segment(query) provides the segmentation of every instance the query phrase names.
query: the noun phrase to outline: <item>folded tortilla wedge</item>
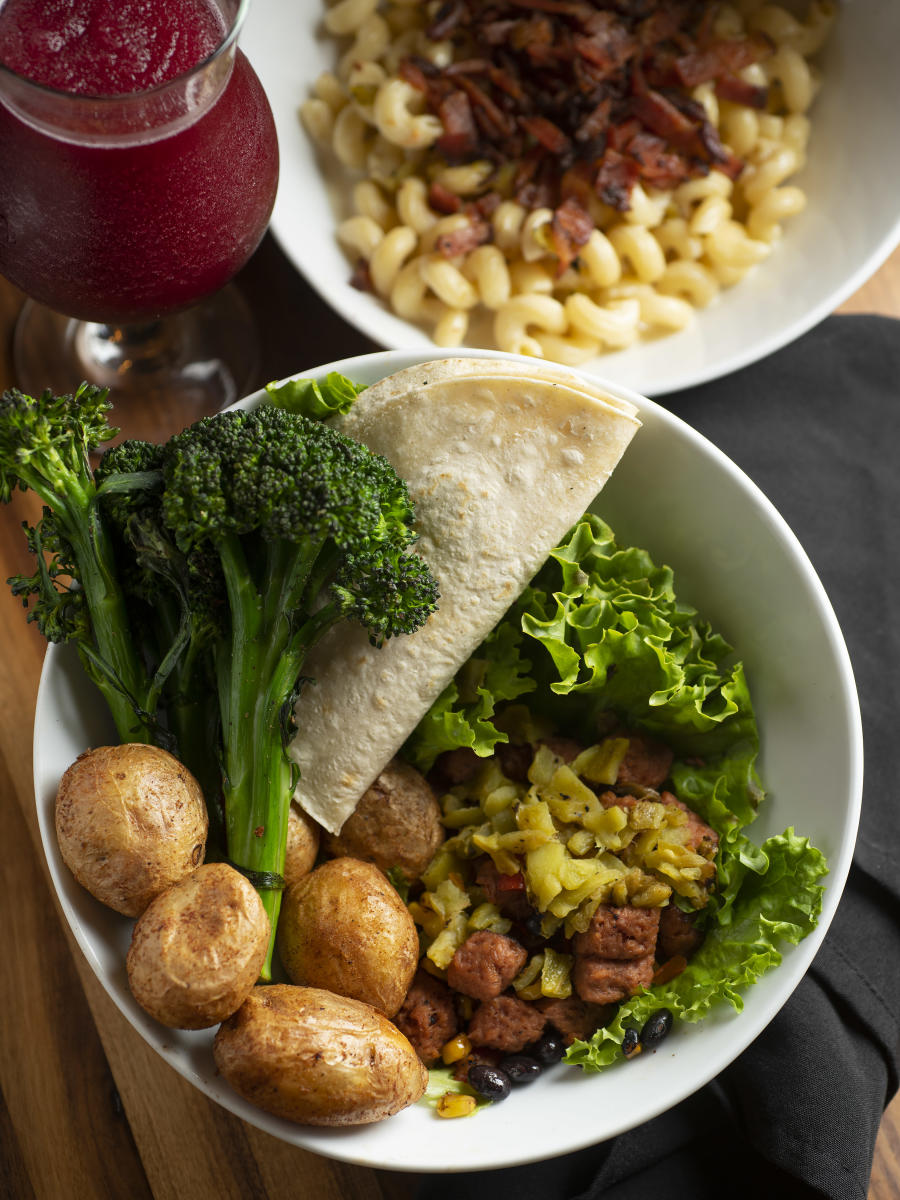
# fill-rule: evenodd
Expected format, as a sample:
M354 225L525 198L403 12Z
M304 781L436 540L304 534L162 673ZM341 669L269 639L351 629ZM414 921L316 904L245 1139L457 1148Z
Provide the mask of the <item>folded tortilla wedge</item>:
M301 770L294 800L327 830L337 833L364 793L457 672L524 589L548 555L600 491L640 424L634 407L557 366L460 357L403 369L361 392L350 412L333 422L339 430L387 458L407 483L416 507L417 551L430 565L440 585L439 608L416 634L392 639L379 649L370 645L364 629L344 623L331 631L313 651L304 668L316 683L305 686L296 704L298 732L288 751Z

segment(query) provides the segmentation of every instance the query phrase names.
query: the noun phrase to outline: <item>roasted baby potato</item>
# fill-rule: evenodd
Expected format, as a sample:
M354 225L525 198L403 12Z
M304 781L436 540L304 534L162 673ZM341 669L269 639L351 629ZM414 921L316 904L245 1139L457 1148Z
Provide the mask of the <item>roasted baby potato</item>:
M270 1114L303 1124L323 1126L355 1125L374 1122L394 1114L423 1096L428 1074L406 1037L378 1011L365 1003L319 989L278 984L256 987L238 1011L221 1025L214 1039L214 1058L221 1075L244 1098Z
M333 856L350 856L374 863L386 872L396 867L401 869L409 881L417 879L428 865L447 834L440 821L441 809L430 785L420 772L396 757L384 769L364 795L337 835L329 835L326 840L327 851Z
M136 1001L155 1019L168 1027L200 1030L217 1024L237 1010L252 990L265 960L270 930L268 917L258 893L244 876L226 863L207 863L166 889L152 901L135 925L126 963L129 984Z
M302 878L312 870L318 854L320 839L320 826L296 804L290 804L284 875L287 886Z
M286 973L295 984L324 989L370 1004L388 1017L395 1015L404 999L417 964L419 945L415 925L404 903L384 874L375 865L347 857L329 860L285 891L278 927L277 948Z
M80 884L104 904L127 916L138 917L158 894L196 868L204 859L208 824L204 798L198 782L179 761L162 749L142 743L99 747L84 753L64 772L57 794L55 820L57 837L62 858Z

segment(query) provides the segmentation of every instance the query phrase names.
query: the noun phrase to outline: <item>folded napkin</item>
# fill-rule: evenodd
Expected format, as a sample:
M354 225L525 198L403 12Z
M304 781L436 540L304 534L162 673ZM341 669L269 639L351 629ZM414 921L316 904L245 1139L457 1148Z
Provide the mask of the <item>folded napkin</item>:
M416 1195L423 1200L697 1200L745 1196L866 1200L875 1141L883 1110L897 1089L900 1058L900 321L872 316L830 317L793 345L727 378L662 399L664 404L720 447L762 488L798 536L826 588L848 644L863 711L866 764L862 821L853 866L838 912L809 972L781 1012L748 1049L712 1083L662 1116L616 1139L576 1153L519 1168L426 1178Z

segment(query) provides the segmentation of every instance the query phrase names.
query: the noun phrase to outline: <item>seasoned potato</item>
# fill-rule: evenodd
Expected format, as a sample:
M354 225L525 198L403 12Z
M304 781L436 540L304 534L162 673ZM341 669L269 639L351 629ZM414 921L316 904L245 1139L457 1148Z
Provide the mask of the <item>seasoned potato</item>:
M56 832L62 858L80 884L104 904L127 916L138 917L155 896L203 862L208 825L206 808L199 784L179 761L162 749L141 743L99 747L84 753L66 770L60 782L56 803Z
M221 1025L214 1039L214 1057L219 1072L242 1097L270 1114L303 1124L323 1126L357 1125L377 1121L394 1114L423 1096L428 1074L406 1037L377 1010L361 1002L316 988L278 984L256 987L238 1011Z
M126 961L129 984L136 1001L159 1022L173 1028L194 1029L213 1027L237 1010L252 990L265 959L270 933L269 919L258 893L244 876L226 863L208 863L169 887L152 901L136 923Z
M294 983L324 989L365 1002L392 1018L404 999L416 967L420 947L414 922L395 889L376 866L349 857L327 861L285 891L278 927L277 946L285 970Z
M318 854L320 838L320 826L296 804L290 805L284 875L287 885L294 883L312 870Z
M374 863L385 871L398 866L410 881L417 879L425 869L447 834L440 821L440 805L430 785L420 772L396 757L385 768L364 795L337 835L329 835L326 840L327 851L334 856L350 856Z

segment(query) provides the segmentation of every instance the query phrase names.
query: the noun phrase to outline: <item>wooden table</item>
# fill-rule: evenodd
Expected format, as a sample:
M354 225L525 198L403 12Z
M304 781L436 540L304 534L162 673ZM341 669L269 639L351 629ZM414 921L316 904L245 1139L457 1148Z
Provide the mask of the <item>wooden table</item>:
M38 833L32 789L31 730L44 643L6 587L0 585L0 811L3 851L0 861L0 898L7 958L0 981L0 1194L15 1200L142 1200L276 1200L404 1200L412 1195L416 1178L335 1163L286 1145L244 1123L205 1098L154 1054L116 1009L91 972L62 919L49 882ZM269 237L238 280L258 319L262 343L261 383L311 365L374 348L329 313L296 274ZM887 1200L900 1194L900 1097L882 1121L869 1200ZM900 317L900 250L841 310L874 311ZM28 497L18 496L0 515L0 581L29 565L19 523L36 512ZM0 279L0 389L13 382L10 355L11 330L23 298Z

